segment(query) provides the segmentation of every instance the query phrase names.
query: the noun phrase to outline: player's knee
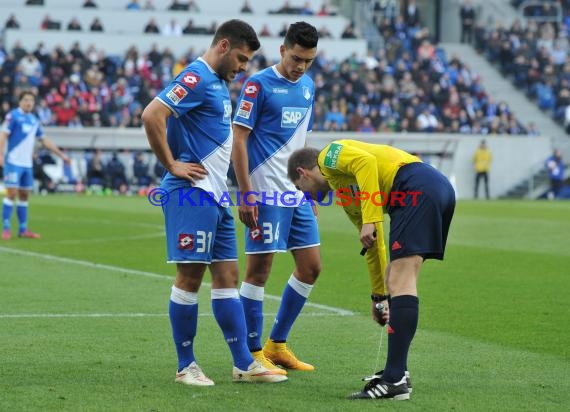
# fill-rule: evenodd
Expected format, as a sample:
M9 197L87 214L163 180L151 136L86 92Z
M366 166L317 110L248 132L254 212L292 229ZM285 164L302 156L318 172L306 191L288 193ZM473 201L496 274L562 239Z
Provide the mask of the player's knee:
M248 255L246 269L245 282L253 284L257 286L264 286L266 282L269 277L271 271L273 258L273 254L254 254L252 255Z
M244 282L247 283L257 286L261 287L265 286L266 281L269 277L269 272L263 272L248 270L244 278Z
M312 284L316 281L321 271L321 265L320 261L318 262L313 262L310 264L297 269L297 276L299 280L305 283Z

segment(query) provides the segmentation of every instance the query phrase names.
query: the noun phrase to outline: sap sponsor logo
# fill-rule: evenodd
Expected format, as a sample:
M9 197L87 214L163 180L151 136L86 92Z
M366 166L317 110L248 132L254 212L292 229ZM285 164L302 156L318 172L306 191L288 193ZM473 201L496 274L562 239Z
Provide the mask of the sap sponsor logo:
M24 123L21 127L23 133L28 134L34 129L34 126L32 124L28 124Z
M197 75L193 73L189 73L184 76L182 80L185 85L192 89L194 89L199 82L201 78Z
M307 111L307 108L299 107L283 107L282 109L281 128L294 128L298 125L300 120L304 117Z
M254 82L249 81L246 85L244 90L244 94L249 97L252 98L256 98L257 95L260 89L260 86Z
M210 89L215 90L220 90L222 89L222 85L220 84L215 84L217 83L210 85Z
M241 100L240 105L237 112L237 116L245 119L249 119L254 105L254 103L249 101L243 100Z
M284 88L273 88L272 91L275 94L287 94L289 93L288 89Z
M188 94L187 90L183 87L179 85L175 85L166 95L166 96L173 104L178 105L183 98Z
M231 100L223 100L224 108L224 112L223 123L228 124L231 122L231 118L232 110Z

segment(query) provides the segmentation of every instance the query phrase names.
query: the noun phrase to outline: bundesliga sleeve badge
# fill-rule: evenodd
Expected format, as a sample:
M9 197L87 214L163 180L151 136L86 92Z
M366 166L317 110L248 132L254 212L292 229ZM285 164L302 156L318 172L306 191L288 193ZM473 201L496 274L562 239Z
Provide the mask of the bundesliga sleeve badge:
M254 105L254 103L246 100L241 100L240 105L237 112L237 116L241 117L245 119L249 119Z
M180 85L176 84L166 95L166 96L174 105L178 105L180 102L188 93L186 89Z

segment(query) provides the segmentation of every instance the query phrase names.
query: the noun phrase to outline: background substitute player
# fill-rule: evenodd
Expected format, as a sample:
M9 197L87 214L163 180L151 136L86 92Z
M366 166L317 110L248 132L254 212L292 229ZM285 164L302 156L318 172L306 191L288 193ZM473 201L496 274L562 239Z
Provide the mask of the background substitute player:
M23 91L19 97L19 107L10 111L6 116L0 132L0 167L4 167L4 182L7 190L7 194L3 201L2 214L3 229L1 238L8 241L11 237L11 218L16 195L18 196L17 213L19 224L18 236L26 238L40 238L40 235L31 231L27 228L28 218L28 199L33 186L33 154L36 139L40 140L43 146L69 164L70 160L49 138L45 137L38 118L32 113L35 103L35 95L30 91ZM5 152L6 142L7 140L7 148Z

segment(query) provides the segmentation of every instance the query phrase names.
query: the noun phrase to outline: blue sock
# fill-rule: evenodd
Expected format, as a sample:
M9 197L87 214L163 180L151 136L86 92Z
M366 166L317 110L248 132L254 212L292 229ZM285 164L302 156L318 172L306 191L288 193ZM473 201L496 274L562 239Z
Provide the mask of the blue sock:
M17 207L17 215L19 223L19 233L20 233L24 232L27 228L28 214L28 202L23 202L19 201Z
M13 201L5 197L3 201L2 214L3 230L10 230L11 224L11 218L13 210Z
M281 302L270 336L271 340L279 342L285 342L291 329L293 324L300 313L311 291L313 286L302 282L296 279L292 274L284 290Z
M263 331L263 308L264 288L243 282L240 289L240 299L242 303L244 311L247 328L247 344L250 351L257 351L262 349L261 338Z
M386 381L394 383L402 379L404 375L407 365L407 359L409 348L415 334L417 328L419 313L419 300L416 296L406 295L392 297L390 304L390 319L388 333L388 349L386 366L384 367L383 377Z
M249 366L254 360L247 346L247 337L245 318L243 308L237 289L229 288L227 289L212 289L211 292L213 314L222 332L231 352L234 364L238 368L242 370L247 370Z
M198 315L198 311L197 294L179 289L173 285L169 305L169 314L172 330L173 338L178 358L178 371L183 369L195 360L193 349L193 341L196 335Z

